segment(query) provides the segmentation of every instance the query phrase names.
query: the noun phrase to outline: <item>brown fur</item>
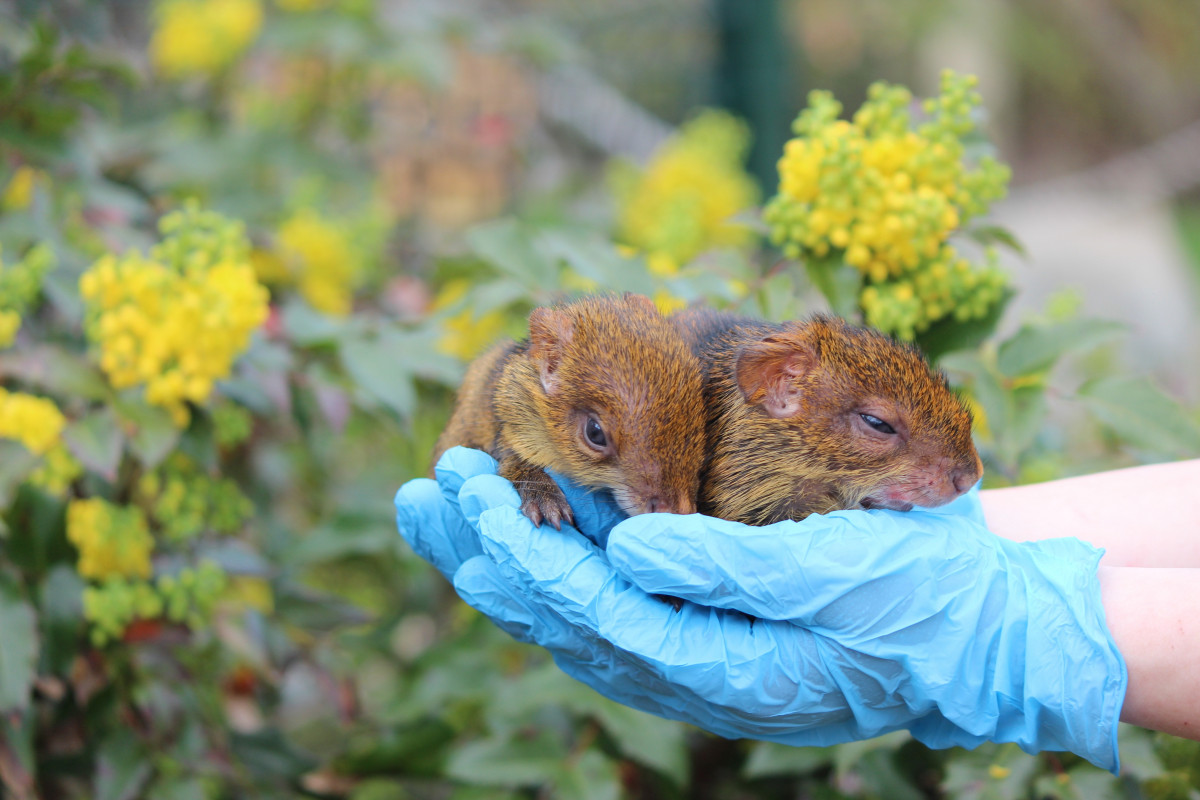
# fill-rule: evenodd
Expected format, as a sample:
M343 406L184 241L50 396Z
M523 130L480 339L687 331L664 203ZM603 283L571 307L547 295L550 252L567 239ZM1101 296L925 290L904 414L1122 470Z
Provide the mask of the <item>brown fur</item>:
M913 505L936 506L953 500L978 480L983 468L972 442L970 412L916 349L871 330L853 327L839 318L823 316L777 325L697 308L677 315L674 321L705 366L708 459L702 474L699 511L721 517L758 525L846 508L882 507L906 510ZM862 419L864 413L890 424L896 434L880 433Z
M572 518L565 497L545 471L549 469L587 487L612 489L619 504L629 514L655 511L694 512L705 436L700 364L676 329L662 317L649 299L637 295L588 297L569 304L535 309L530 318L530 337L525 342L500 344L469 366L453 415L432 453L434 464L446 449L460 444L485 450L500 461L499 474L513 481L522 499L522 509L536 524L546 519L556 526ZM585 425L590 414L602 428L609 446L600 453L585 440Z

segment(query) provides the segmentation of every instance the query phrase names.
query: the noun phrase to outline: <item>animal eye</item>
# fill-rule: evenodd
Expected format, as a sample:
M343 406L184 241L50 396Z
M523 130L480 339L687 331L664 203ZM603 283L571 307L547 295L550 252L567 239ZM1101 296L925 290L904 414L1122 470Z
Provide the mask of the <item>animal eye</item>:
M865 413L860 413L860 416L865 423L875 430L885 434L896 434L895 429L888 423L873 415Z
M589 416L586 421L584 427L584 434L587 441L590 445L597 449L603 449L607 447L608 441L606 436L599 422L593 417Z

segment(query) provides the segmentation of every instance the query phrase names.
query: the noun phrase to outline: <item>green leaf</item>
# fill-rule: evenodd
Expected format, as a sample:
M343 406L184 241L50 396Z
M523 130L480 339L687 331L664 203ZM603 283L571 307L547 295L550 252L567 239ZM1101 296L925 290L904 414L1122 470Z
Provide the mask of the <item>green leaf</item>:
M239 766L246 768L250 773L264 780L293 780L314 767L315 763L312 759L292 746L278 728L266 728L254 733L231 733L229 746L236 755Z
M25 481L29 474L37 465L39 458L17 441L6 439L0 439L0 508L7 508L11 503L17 488Z
M411 374L400 366L405 354L396 351L391 343L381 338L344 340L338 351L343 366L358 388L377 404L390 409L402 418L410 417L416 405L416 393Z
M771 742L757 742L752 745L750 753L742 769L742 776L747 779L803 775L831 764L833 751L829 748L815 747L794 747Z
M1098 419L1131 444L1165 455L1181 457L1200 453L1200 429L1179 404L1152 383L1143 378L1121 377L1112 376L1098 379L1083 386L1079 391L1079 398Z
M528 793L514 791L509 792L490 787L460 786L455 788L447 800L528 800Z
M1028 258L1028 252L1012 232L1005 228L993 225L972 227L965 232L968 237L985 246L992 245L999 245L1024 258Z
M116 413L112 408L103 408L71 423L63 432L63 438L70 451L81 464L110 481L115 481L125 442Z
M563 740L543 731L537 739L510 740L506 738L489 738L469 742L453 752L446 765L446 775L468 783L505 786L536 786L550 781L560 773L560 766L567 755Z
M25 710L30 701L31 687L34 679L40 641L37 630L37 620L34 608L25 598L19 577L13 570L0 571L0 630L4 639L0 645L0 713Z
M198 464L202 468L214 474L219 466L219 455L213 422L210 415L201 413L193 413L188 426L181 434L178 440L177 449Z
M964 350L975 350L985 341L993 335L1001 317L1016 292L1007 289L1003 294L992 306L984 317L960 323L951 316L934 323L929 329L917 335L916 344L930 359L936 361L947 353Z
M1029 386L1012 389L1005 397L1005 415L998 418L999 423L993 423L993 432L996 438L998 447L1003 454L1006 462L1015 466L1019 464L1021 456L1030 448L1040 430L1046 415L1046 390L1040 386Z
M390 352L392 361L402 365L405 370L420 378L437 382L450 387L457 387L462 380L464 369L457 359L440 353L436 347L437 333L430 330L411 332L396 330L386 330L380 333L379 341L382 347Z
M34 708L24 713L0 714L0 796L15 799L37 797L34 776L38 767L34 739L39 730L39 718Z
M82 596L85 585L73 567L60 563L51 570L43 581L39 594L41 614L40 620L44 638L42 672L57 675L67 674L75 657L79 639L84 623Z
M660 718L641 711L624 706L586 689L594 695L592 714L596 717L615 742L623 755L657 771L682 788L688 779L688 757L684 726L677 722Z
M503 219L475 226L466 233L466 241L472 252L532 290L541 291L557 285L557 272L553 260L539 252L525 228L513 219Z
M611 737L623 755L659 772L680 787L686 783L688 775L688 761L684 726L620 704L608 699L564 673L551 662L527 672L508 686L493 706L490 720L494 729L524 724L549 705L565 708L576 714L589 716L597 720Z
M1028 795L1028 786L1036 771L1038 762L1036 758L1025 753L1015 744L996 745L987 743L975 750L958 754L948 762L945 777L941 787L946 796L961 800L1024 800Z
M285 619L291 624L308 631L330 631L371 621L371 616L360 608L344 602L333 596L285 580L273 585L275 592L275 609L280 619Z
M100 741L100 747L97 757L95 795L96 800L132 800L140 795L153 774L153 768L144 747L133 732L124 726L119 726Z
M74 396L92 400L100 400L108 398L111 392L99 369L81 357L58 346L43 344L24 349L0 354L0 374L18 379L24 383L50 393L65 396Z
M902 773L898 767L896 753L877 750L866 755L855 771L868 791L866 795L896 800L926 800L927 796L914 785L911 778Z
M1051 325L1025 326L1012 337L1001 344L998 353L997 366L1005 376L1018 377L1047 370L1054 365L1061 356L1069 352L1076 354L1092 349L1115 338L1124 331L1124 326L1118 323L1093 319L1077 319Z
M135 398L131 397L123 397L113 404L121 418L132 426L134 431L129 440L130 449L148 471L159 465L176 446L181 436L181 431L174 423L169 412L164 408L149 405L140 396Z
M403 781L391 779L378 778L359 781L350 793L349 800L412 800L412 795L406 790Z
M339 772L356 775L410 773L422 771L422 766L440 766L441 756L455 737L455 731L444 719L423 717L414 722L351 740L345 752L335 760L334 765Z
M912 736L907 731L901 730L885 734L866 740L849 742L839 745L833 749L833 760L835 769L838 774L843 774L854 767L869 754L878 751L893 752L911 740Z
M791 271L780 271L766 279L757 294L761 308L761 316L771 321L780 322L792 319L797 316L797 308L795 279ZM746 313L756 316L752 310L747 309Z
M856 319L858 312L858 300L863 281L861 273L853 267L843 263L839 260L827 259L825 260L805 260L805 267L808 277L825 298L835 314L851 320Z
M1130 795L1126 790L1126 782L1104 771L1085 764L1051 778L1047 776L1048 781L1035 783L1035 787L1045 792L1045 797L1056 797L1051 793L1054 788L1059 792L1057 796L1071 800L1126 800ZM1124 766L1124 753L1122 749L1122 765ZM1137 796L1147 796L1141 793ZM1066 781L1061 780L1065 775Z
M281 323L286 336L299 347L309 347L334 344L345 330L345 324L336 318L318 312L306 303L299 301L286 303L281 313Z
M1129 775L1141 781L1152 779L1164 775L1167 771L1155 748L1155 741L1162 736L1147 729L1121 723L1118 727L1118 744L1120 755L1122 775Z
M554 782L558 796L567 800L618 800L621 795L621 783L616 763L607 758L596 749L589 749L580 755L567 760L563 765L559 775Z
M593 234L556 230L542 233L537 240L538 249L549 257L565 261L578 275L594 282L600 291L628 291L649 296L654 293L654 286L642 258L629 258L622 256L611 242Z

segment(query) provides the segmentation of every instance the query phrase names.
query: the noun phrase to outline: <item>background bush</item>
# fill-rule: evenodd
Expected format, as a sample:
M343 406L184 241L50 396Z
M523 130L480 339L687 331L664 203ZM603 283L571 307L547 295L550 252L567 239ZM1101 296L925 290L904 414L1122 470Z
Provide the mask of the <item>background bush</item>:
M515 643L470 609L396 536L390 499L401 482L423 474L465 363L498 336L521 336L528 309L581 291L626 290L649 294L667 312L698 300L782 320L826 306L920 343L971 397L990 483L994 486L1200 452L1195 413L1131 372L1113 347L1121 327L1087 317L1067 295L999 336L998 323L1016 287L996 253L1020 245L984 217L1011 177L978 125L981 100L971 78L950 73L922 107L903 86L879 84L844 111L829 93L798 100L793 138L777 152L779 185L762 186L745 170L752 140L746 124L724 111L696 110L642 162L604 159L546 119L541 82L582 61L576 42L531 15L355 0L170 0L113 4L16 4L0 11L0 797L327 797L371 798L1190 797L1200 790L1200 745L1123 727L1123 774L1116 779L1067 754L1026 755L1010 745L931 753L903 734L824 750L728 741L613 704L563 676L540 650Z

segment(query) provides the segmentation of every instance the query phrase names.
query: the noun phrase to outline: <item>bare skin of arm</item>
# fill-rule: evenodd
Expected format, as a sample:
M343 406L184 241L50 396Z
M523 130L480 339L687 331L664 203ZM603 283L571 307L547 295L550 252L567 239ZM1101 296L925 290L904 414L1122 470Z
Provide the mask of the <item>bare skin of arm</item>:
M1098 574L1108 626L1127 664L1129 680L1121 721L1200 741L1200 671L1192 666L1200 662L1200 490L1200 459L1131 468L1025 486L983 491L980 495L989 529L1016 542L1072 536L1106 549Z
M1110 567L1200 567L1200 459L1123 469L1017 487L984 490L980 495L989 530L1013 541L1030 541L1067 536L1075 537L1107 550L1101 563Z
M1137 568L1100 566L1099 573L1102 598L1109 629L1126 662L1129 677L1126 697L1120 716L1122 721L1200 741L1200 671L1193 666L1200 662L1200 568Z

